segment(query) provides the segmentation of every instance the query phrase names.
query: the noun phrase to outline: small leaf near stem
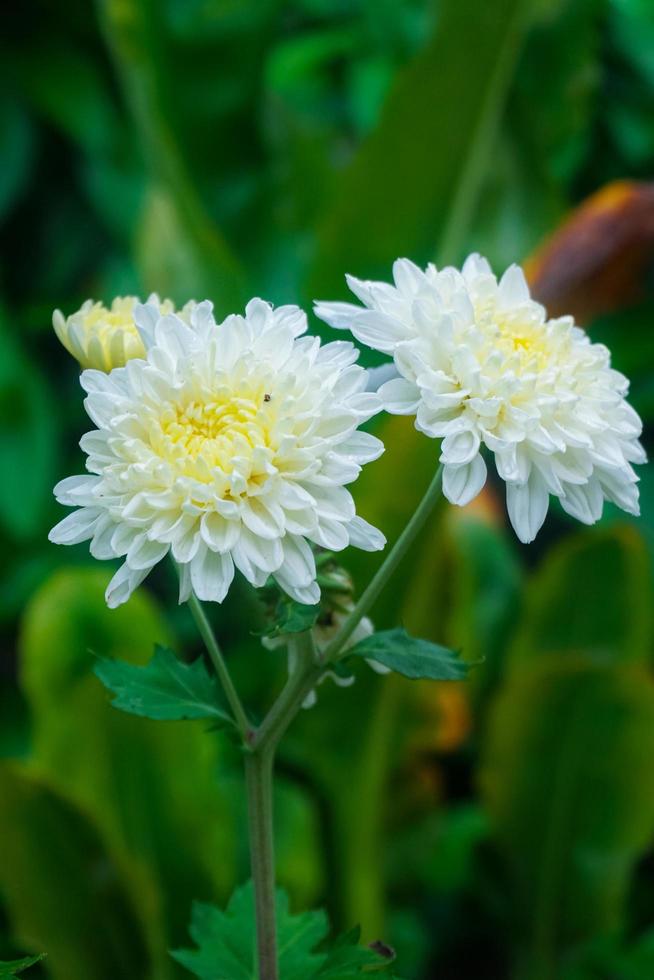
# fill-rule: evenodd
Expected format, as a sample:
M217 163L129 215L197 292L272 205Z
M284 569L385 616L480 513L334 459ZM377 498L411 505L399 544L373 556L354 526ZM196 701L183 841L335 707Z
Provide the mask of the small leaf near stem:
M193 592L187 603L204 642L217 675L223 688L225 695L233 713L235 721L247 745L253 730L238 694L235 688L212 628L201 604Z
M99 658L94 668L95 674L114 695L113 706L129 713L157 720L210 719L221 725L234 725L233 719L223 708L220 701L218 680L208 670L202 657L190 664L184 663L171 650L161 646L156 646L154 655L148 664L141 666L109 658Z
M402 627L391 630L377 632L364 639L346 651L345 657L360 657L373 660L394 671L412 679L451 680L461 680L465 678L471 665L462 660L451 650L430 641L410 636Z

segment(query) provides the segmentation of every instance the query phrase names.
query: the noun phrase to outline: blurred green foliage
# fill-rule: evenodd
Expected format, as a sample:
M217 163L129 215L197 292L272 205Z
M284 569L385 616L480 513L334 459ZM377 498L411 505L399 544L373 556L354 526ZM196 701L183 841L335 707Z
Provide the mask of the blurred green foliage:
M188 976L166 951L184 945L192 900L221 902L247 874L245 810L237 749L204 721L156 723L114 711L93 671L96 654L144 664L158 641L197 657L200 649L186 610L177 608L173 575L160 568L128 606L110 613L101 598L111 570L93 564L82 546L63 553L47 543L47 530L58 518L51 485L82 465L76 441L86 428L75 366L50 331L51 310L74 311L85 298L155 290L180 302L209 295L220 314L237 309L250 294L285 303L345 295L343 273L386 276L394 256L455 261L475 247L500 266L530 253L573 204L611 179L651 178L654 159L654 11L646 0L101 0L35 1L6 10L0 47L0 236L0 534L4 573L0 601L0 960L47 952L29 976L69 980ZM651 674L654 478L645 471L639 522L608 509L601 528L576 530L556 509L534 547L521 548L507 531L497 484L466 513L442 510L375 611L374 621L462 649L467 661L484 660L464 686L378 677L362 664L353 688L320 687L318 706L297 720L281 753L277 799L278 874L296 909L323 903L338 930L361 922L366 940L380 936L398 948L400 973L416 980L650 980L654 973L654 688ZM394 539L434 471L435 448L403 418L377 422L388 453L365 471L356 489L359 510ZM285 674L281 656L263 650L250 632L265 625L253 596L241 585L212 616L246 700L261 713ZM634 376L634 398L652 443L654 358L650 297L636 308L623 303L588 329L612 347L616 366ZM346 561L360 583L380 559L355 553Z

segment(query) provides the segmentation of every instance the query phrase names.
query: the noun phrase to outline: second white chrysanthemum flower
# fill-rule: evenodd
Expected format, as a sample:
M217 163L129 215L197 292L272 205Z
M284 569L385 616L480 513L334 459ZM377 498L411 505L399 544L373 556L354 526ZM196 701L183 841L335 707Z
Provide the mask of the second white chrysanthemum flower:
M551 493L569 514L589 525L600 518L605 498L631 513L638 514L637 477L631 464L646 460L638 439L643 425L626 399L628 379L611 368L608 348L592 342L570 317L548 319L544 307L532 300L521 268L513 265L498 282L485 260L474 254L460 270L430 266L424 271L405 259L394 264L394 285L347 278L349 286L367 308L341 303L318 303L316 314L335 327L348 328L362 343L393 356L400 377L386 382L378 391L389 413L416 415L416 427L430 437L442 439L443 489L449 501L464 506L482 490L488 472L481 450L484 446L494 454L497 471L506 484L508 513L517 535L524 543L534 539L546 516Z
M69 544L90 540L91 553L99 559L126 558L107 589L108 605L120 605L169 550L181 569L181 600L194 591L200 599L223 601L237 568L254 586L262 586L270 575L297 601L315 604L320 596L311 542L337 552L350 544L372 551L385 545L384 535L355 514L355 505L346 485L355 480L363 464L378 457L384 449L379 439L356 429L382 407L377 395L365 392L366 372L355 364L358 354L351 343L337 342L321 346L319 339L305 336L306 316L292 305L274 309L259 299L251 301L244 316L231 316L216 326L208 301L193 308L187 324L177 315L161 315L157 303L136 307L135 318L147 355L107 374L91 370L82 373L86 410L98 428L82 438L89 474L65 479L54 489L59 502L79 508L58 524L49 535L56 543Z

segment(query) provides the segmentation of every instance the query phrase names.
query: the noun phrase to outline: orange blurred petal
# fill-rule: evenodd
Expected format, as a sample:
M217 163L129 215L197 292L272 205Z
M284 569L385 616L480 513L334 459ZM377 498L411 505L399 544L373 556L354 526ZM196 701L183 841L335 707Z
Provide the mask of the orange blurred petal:
M643 297L646 270L652 265L654 258L654 184L624 180L609 184L584 201L563 224L525 264L525 269L534 297L545 305L551 316L570 314L580 323L587 323L596 317L633 304Z

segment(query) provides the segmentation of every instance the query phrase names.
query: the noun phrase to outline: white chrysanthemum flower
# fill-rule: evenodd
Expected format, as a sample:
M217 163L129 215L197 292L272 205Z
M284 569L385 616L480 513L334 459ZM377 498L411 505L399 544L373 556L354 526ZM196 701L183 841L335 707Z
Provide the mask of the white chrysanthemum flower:
M393 356L400 377L387 382L378 390L387 412L416 415L416 428L431 437L442 439L443 489L449 501L464 506L480 492L488 474L480 450L483 445L494 454L498 474L506 482L509 517L521 541L532 541L545 519L551 493L570 515L589 525L600 519L605 498L634 515L639 513L637 479L631 464L646 461L639 439L642 427L639 416L625 400L629 381L611 367L608 348L592 342L569 316L549 320L543 307L531 299L522 269L512 265L498 282L486 260L473 254L460 272L450 267L439 271L431 264L424 272L408 260L398 260L393 267L395 285L347 279L350 287L366 308L344 303L318 303L315 313L334 327L349 328L362 343Z
M129 359L145 357L145 348L134 319L135 307L141 302L136 296L115 297L110 308L90 299L83 304L79 311L65 318L60 309L53 312L53 326L59 340L68 351L80 364L83 369L90 368L108 372L114 368L124 366ZM162 315L175 312L173 303L169 300L160 301L156 294L151 294L147 302L158 307ZM187 321L195 303L191 302L178 314Z
M347 341L321 345L318 338L304 337L307 316L295 306L274 309L260 300L252 300L243 316L232 315L217 327L208 301L194 307L187 323L174 314L161 316L157 303L135 307L136 320L147 355L107 374L91 369L81 375L87 412L98 428L81 438L90 474L64 479L54 490L59 502L80 507L51 530L50 540L69 545L91 539L90 552L99 559L126 557L106 592L109 606L122 604L155 564L170 551L181 570L180 602L188 598L192 589L200 599L223 601L237 568L254 586L262 586L271 573L282 589L299 602L316 603L320 595L310 541L336 552L350 544L372 551L385 545L384 536L356 514L353 499L346 486L357 478L363 464L382 454L383 443L356 428L380 409L379 397L365 392L366 372L356 364L357 349Z

